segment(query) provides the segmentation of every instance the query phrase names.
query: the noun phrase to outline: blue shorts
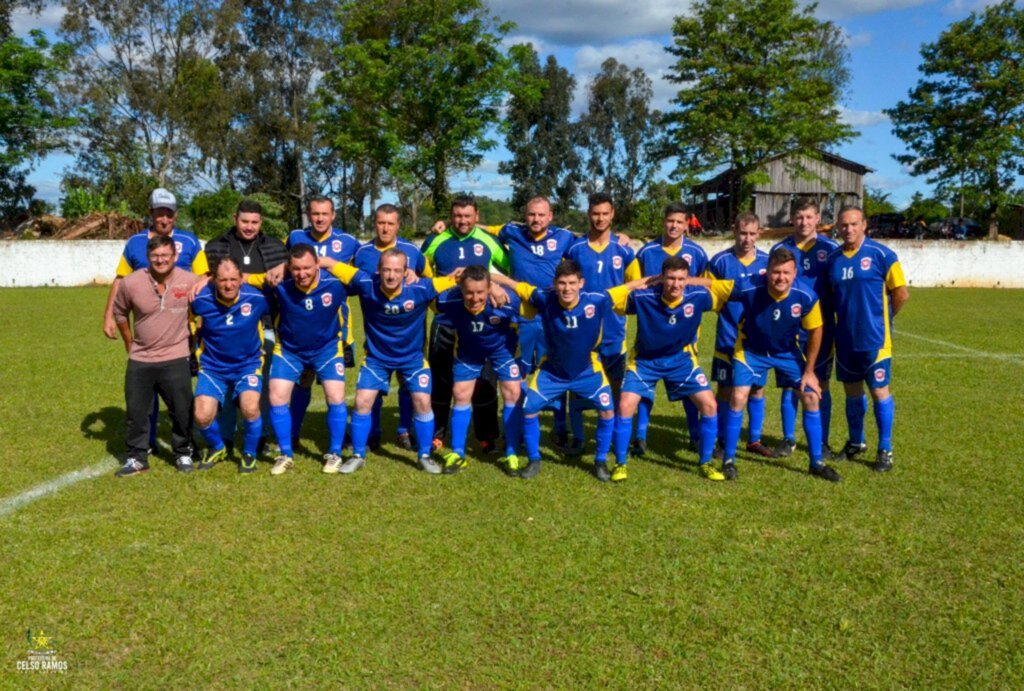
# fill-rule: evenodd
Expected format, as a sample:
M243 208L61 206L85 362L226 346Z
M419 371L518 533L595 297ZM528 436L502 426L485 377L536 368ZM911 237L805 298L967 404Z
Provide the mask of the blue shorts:
M700 367L676 356L651 360L636 360L627 367L621 391L637 394L642 398L653 402L655 398L656 383L663 380L669 401L679 401L701 391L709 390L708 380Z
M538 365L546 354L546 344L542 321L538 319L523 321L518 324L520 359L520 365L523 375L528 376Z
M712 380L720 386L730 387L733 386L733 369L732 350L728 351L716 350L712 362Z
M891 351L883 350L866 351L836 352L836 372L838 380L845 383L864 382L872 389L887 387L891 380Z
M774 369L776 376L776 383L781 388L798 388L803 375L804 361L802 354L790 353L771 355L756 354L751 352L744 352L733 357L733 386L738 387L750 386L755 387L762 387L766 385L768 372Z
M326 381L345 381L345 370L343 344L339 341L333 341L313 356L301 357L284 349L280 343L276 344L271 364L269 379L282 379L297 383L300 379L304 370L308 369L314 371L318 382L322 383Z
M491 367L501 382L522 381L522 372L516 357L505 351L490 355L485 359L490 361ZM477 380L481 378L484 372L487 362L483 361L478 363L466 362L462 360L456 354L453 365L453 383Z
M607 378L602 369L586 371L573 378L569 379L553 374L542 366L532 374L528 384L524 406L524 413L530 415L538 413L544 409L560 408L563 394L570 392L575 393L579 398L591 401L599 411L613 411L612 391Z
M197 376L195 396L206 396L216 399L220 405L223 405L229 391L233 388L232 398L236 398L245 391L254 391L258 393L262 391L262 378L261 369L258 364L230 374L200 370Z
M360 370L357 383L357 390L376 390L385 395L390 391L390 381L392 374L396 374L400 384L410 393L431 393L432 383L431 371L426 361L421 358L416 363L400 367L391 366L367 355Z

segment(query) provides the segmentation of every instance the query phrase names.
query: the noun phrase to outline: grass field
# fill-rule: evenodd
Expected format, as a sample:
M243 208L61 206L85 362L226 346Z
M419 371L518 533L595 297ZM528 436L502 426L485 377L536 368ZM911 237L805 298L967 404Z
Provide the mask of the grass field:
M451 478L416 472L412 456L389 446L354 477L324 476L314 460L324 435L322 395L317 396L295 472L272 479L264 462L256 476L239 477L231 464L185 477L158 460L149 475L119 481L112 476L123 435L123 351L99 331L105 288L0 290L0 353L0 531L3 547L0 577L0 688L51 684L92 688L221 687L666 687L863 686L1020 687L1024 682L1024 481L1021 474L1024 353L1024 291L916 290L896 325L894 388L897 403L896 470L880 476L861 463L840 463L845 482L835 486L807 476L802 448L791 460L760 462L742 456L736 483L709 483L697 474L680 409L659 401L652 425L652 457L634 463L628 484L598 485L585 466L553 460L534 483L511 479L486 460ZM58 678L15 671L27 652L25 628L56 630L54 645L69 671ZM43 483L100 463L103 473L29 503L23 494ZM778 440L777 393L770 391L767 440ZM841 396L835 407L833 445L846 438ZM703 353L709 358L712 328L705 328ZM874 443L874 423L868 414L869 447Z

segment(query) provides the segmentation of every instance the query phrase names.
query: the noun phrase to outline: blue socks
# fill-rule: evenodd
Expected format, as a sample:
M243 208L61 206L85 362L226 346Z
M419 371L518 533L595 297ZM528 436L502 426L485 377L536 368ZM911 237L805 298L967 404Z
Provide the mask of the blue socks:
M200 433L209 448L214 451L218 451L226 446L222 440L219 426L216 418L216 416L207 428L199 428Z
M522 409L520 405L505 403L502 412L506 456L511 455L516 455L522 434Z
M406 434L410 433L413 423L413 406L411 397L408 391L403 387L399 389L398 395L399 415L398 434ZM376 430L379 437L380 434L379 417L379 409L376 418L377 424Z
M636 429L636 438L642 440L646 441L650 422L650 418L653 406L653 402L649 401L645 398L641 398L639 404L636 417L637 428Z
M724 453L723 460L735 460L736 451L742 427L743 417L743 410L735 411L730 408L725 413L726 418L725 433L723 440Z
M690 442L695 445L699 444L700 429L701 425L699 412L697 408L689 398L683 398L683 407L685 412Z
M765 415L765 399L749 397L747 405L747 410L749 417L749 423L748 442L753 443L761 440Z
M599 416L595 435L596 439L596 447L595 461L598 463L606 463L609 451L611 447L615 421L615 417L605 418Z
M292 446L292 420L288 405L281 405L279 406L270 406L270 412L271 424L275 432L282 455L292 458L294 454Z
M821 416L822 444L823 448L828 445L829 440L831 416L832 412L832 399L830 390L823 390L819 405L819 411Z
M294 435L292 439L293 441L298 439L300 434L304 418L311 401L312 395L312 387L305 388L297 384L293 389L291 399L290 411L291 417L291 433Z
M627 464L628 455L628 451L632 429L633 417L624 418L616 416L614 420L613 440L614 454L618 464L623 465Z
M350 429L354 454L365 458L367 442L370 433L372 422L372 413L367 414L363 414L353 411L351 418Z
M535 416L524 416L522 426L527 455L529 461L539 461L541 457L540 452L540 426L539 417Z
M327 409L327 424L329 435L329 453L340 455L345 434L345 430L347 421L347 405L343 402L339 404L328 404Z
M859 444L863 444L865 439L864 432L864 419L867 409L867 396L865 395L846 397L846 415L849 432L849 441Z
M701 417L701 425L699 451L699 463L703 465L711 460L717 440L718 425L719 415ZM742 412L740 415L740 424L742 424Z
M893 397L891 396L883 400L876 401L874 404L874 412L879 435L878 446L878 450L883 451L892 451L892 440L894 421L894 414L895 406Z
M418 446L418 452L421 456L430 454L432 449L432 443L434 432L434 416L433 412L415 414L413 423L416 439Z
M471 405L454 405L451 411L451 445L453 452L457 453L460 457L465 457L466 436L467 436L472 414L472 409Z
M821 441L822 437L821 415L819 411L809 411L804 409L802 418L805 434L807 438L809 456L811 467L818 466L822 463Z
M243 424L244 433L243 442L243 454L252 456L256 456L259 442L263 429L262 418L258 416L253 421L245 420Z
M780 409L783 436L785 440L795 441L796 436L795 432L797 411L797 394L791 389L782 389Z

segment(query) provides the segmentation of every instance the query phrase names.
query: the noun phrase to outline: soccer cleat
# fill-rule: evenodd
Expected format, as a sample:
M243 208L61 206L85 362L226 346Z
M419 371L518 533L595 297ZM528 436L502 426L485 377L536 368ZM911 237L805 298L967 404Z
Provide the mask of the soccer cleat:
M411 451L414 449L411 438L410 433L406 432L398 433L396 442L399 447L400 448L407 451Z
M353 455L340 466L339 471L342 474L350 474L354 473L360 469L365 465L365 457L358 455Z
M335 474L339 473L343 460L340 455L332 453L328 453L323 456L325 462L322 468L322 472L328 474Z
M533 461L529 461L525 468L520 471L519 477L527 480L535 478L540 473L541 467L541 463L538 459Z
M738 472L734 460L725 460L722 465L722 474L726 480L736 480L738 477Z
M423 454L418 457L418 464L423 471L429 474L442 474L442 469L432 457L428 454Z
M847 460L852 460L859 455L866 451L867 446L863 443L856 443L848 440L840 453L845 456Z
M450 452L444 455L444 461L443 474L447 474L450 475L455 474L467 467L468 463L465 458L454 452Z
M789 457L796 450L796 444L795 440L788 439L784 439L782 443L781 443L772 450L772 458L782 458Z
M647 452L647 443L645 439L636 438L632 443L629 450L629 455L633 457L640 458L645 456Z
M115 477L126 477L141 474L149 470L149 466L148 462L139 460L133 457L128 457L125 462L124 465L115 472Z
M893 454L891 450L879 450L877 453L876 460L872 468L876 472L887 472L892 470L893 466Z
M521 468L521 462L517 455L513 454L510 454L503 459L505 465L509 474L516 476Z
M700 469L703 476L709 480L716 481L723 481L727 479L727 475L719 471L709 462L706 462L700 465ZM729 464L734 468L735 468L735 464Z
M611 479L611 475L608 469L606 462L596 462L594 468L593 472L597 480L601 482L609 482Z
M244 474L249 474L256 471L256 457L248 454L243 454L239 467L239 473Z
M574 457L578 457L583 454L585 442L581 439L573 438L571 442L564 452L566 456Z
M810 466L809 473L813 476L835 483L842 482L842 477L834 469L822 462L817 465Z
M228 455L228 451L226 447L222 447L220 450L212 451L208 448L204 450L202 459L198 466L198 470L208 470L213 468L216 463L226 460Z
M187 455L182 455L177 458L175 462L175 466L178 472L187 473L191 473L196 468L191 457Z
M270 474L275 476L283 474L292 468L294 464L292 457L283 455L276 456L275 462L270 471Z
M568 431L563 431L559 432L551 432L551 444L558 452L567 452L569 445Z
M767 458L773 457L773 451L769 449L760 441L755 441L746 445L746 451L755 455Z
M611 476L611 482L623 482L627 480L628 476L628 466L624 464L619 464L613 469Z

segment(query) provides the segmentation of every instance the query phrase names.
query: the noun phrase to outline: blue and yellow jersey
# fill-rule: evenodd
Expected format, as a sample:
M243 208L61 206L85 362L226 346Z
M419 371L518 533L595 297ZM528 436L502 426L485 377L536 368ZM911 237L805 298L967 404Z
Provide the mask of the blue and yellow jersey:
M275 316L274 321L278 347L301 358L312 357L319 353L333 341L338 342L338 353L342 356L344 317L341 309L348 295L347 287L328 271L321 269L315 283L307 290L300 289L289 274L276 288L265 283L265 274L250 275L247 282L263 291L270 301Z
M839 248L830 255L828 263L828 275L831 292L831 302L836 316L835 339L837 349L860 352L891 348L891 333L889 293L906 285L905 276L896 254L892 250L866 237L860 247L850 253Z
M641 277L645 277L660 274L664 260L670 256L680 256L687 260L689 267L689 275L695 277L704 276L708 265L708 258L704 249L698 244L685 236L679 248L670 249L663 245L661 240L657 240L646 243L636 254L637 269Z
M448 278L424 279L412 284L402 284L394 294L386 293L381 286L380 277L344 264L336 264L330 272L346 285L350 293L359 297L362 311L365 338L364 349L366 354L388 367L399 368L423 362L423 345L425 341L426 312L430 304L441 292L455 286L454 280Z
M146 248L150 235L150 230L144 230L132 236L127 241L116 269L116 276L122 278L141 268L149 267ZM193 271L196 260L202 249L200 242L194 234L175 228L172 232L171 237L174 241L177 253L176 266L189 271ZM206 270L193 272L203 274Z
M701 286L686 286L681 297L673 302L664 298L662 286L658 286L636 290L630 293L625 303L625 314L636 315L637 328L635 341L631 353L631 360L649 360L665 358L675 354L695 361L696 353L692 345L697 336L704 312L721 310L729 298L732 287L730 283L715 281L710 288Z
M815 291L822 303L822 309L827 311L829 304L829 278L827 270L829 256L840 247L837 242L826 236L818 234L813 238L802 244L798 243L794 237L790 236L772 246L770 253L778 248L783 247L791 251L796 258L798 276Z
M823 326L818 297L809 286L796 279L787 294L777 299L773 298L763 278L754 278L744 284L732 284L730 300L742 305L742 315L740 319L734 353L742 360L742 353L747 351L761 355L776 355L787 353L802 355L799 340L801 330L810 330Z
M230 304L223 302L217 297L212 281L200 291L191 305L192 318L198 324L197 339L197 357L200 368L207 371L229 374L248 368L253 374L260 374L263 364L263 336L262 317L270 312L269 302L261 291L250 285L243 284L236 299Z
M356 251L351 263L356 267L372 275L378 272L380 256L385 250L398 247L408 258L408 268L412 269L420 277L432 277L433 273L422 252L413 243L401 238L396 238L395 243L383 248L378 248L373 240L361 245Z
M319 257L327 257L343 263L352 263L352 258L361 244L354 237L335 228L331 228L329 232L320 237L316 236L312 228L291 230L286 242L286 246L289 250L300 244L307 244L312 246Z
M510 223L503 226L498 233L498 239L506 246L510 263L510 277L517 281L543 288L552 287L556 268L576 238L570 231L552 225L539 237L534 237L528 226L518 223Z
M627 282L641 278L632 248L617 243L612 235L611 240L603 245L595 245L586 237L576 239L570 246L564 258L574 260L582 267L585 291L596 293L620 286ZM625 353L626 318L608 309L604 317L604 328L600 345L600 353L605 356Z
M764 276L767 270L768 254L761 250L756 250L756 255L748 260L742 260L737 257L734 246L716 254L709 262L708 269L711 278L722 281L732 281L741 285L759 276ZM731 354L737 335L737 329L743 307L737 302L729 302L719 312L716 334L715 351L727 356Z
M439 294L436 303L438 313L444 315L456 331L456 356L464 362L479 364L489 355L505 351L514 356L518 346L518 336L516 328L517 319L521 309L521 302L518 296L510 291L506 290L509 296L509 303L499 308L493 306L489 299L480 312L472 313L466 308L461 290L456 287Z

